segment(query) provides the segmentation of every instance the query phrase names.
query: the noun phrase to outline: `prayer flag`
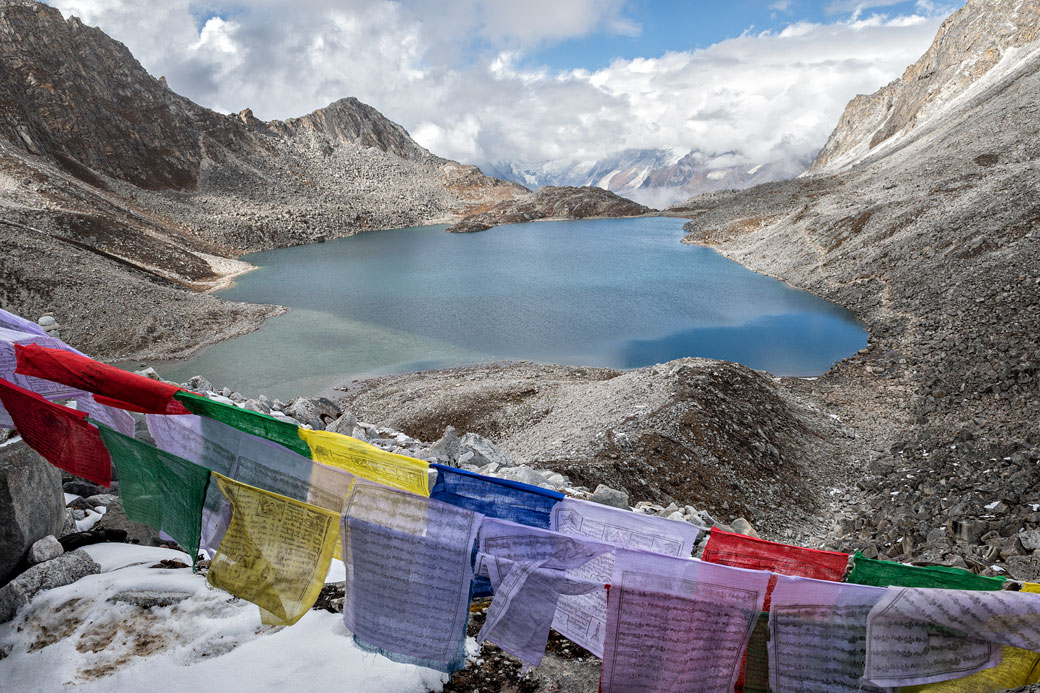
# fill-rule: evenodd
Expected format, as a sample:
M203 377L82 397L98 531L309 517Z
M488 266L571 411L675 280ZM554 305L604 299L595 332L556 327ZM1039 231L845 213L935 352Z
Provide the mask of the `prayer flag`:
M907 587L922 587L971 590L1001 590L1006 579L1005 577L990 577L977 575L958 568L942 566L914 566L893 562L864 558L858 550L854 557L853 567L845 581L851 583L884 587L892 585Z
M864 681L877 686L908 686L954 679L997 666L1001 662L1004 645L1040 652L1040 594L1023 592L890 587L870 612L867 624L867 648Z
M465 664L464 647L470 597L472 549L481 515L430 499L359 481L354 485L344 511L341 528L346 575L344 622L362 648L383 654L391 659L451 672Z
M125 512L130 520L151 526L164 532L181 546L195 561L198 555L203 504L210 477L210 470L100 425L100 435L111 456L119 475L119 491Z
M742 656L761 611L770 574L762 571L752 571L698 561L618 548L609 592L601 687L604 693L635 691L670 693L676 691L731 692L737 680Z
M477 637L478 643L488 639L533 667L540 663L561 595L580 595L605 591L606 580L594 576L587 578L576 570L594 560L612 552L614 547L603 542L520 525L508 521L486 518L482 523L479 534L478 572L488 575L494 588L494 596L484 625Z
M868 615L871 609L886 593L883 588L777 575L769 617L769 681L773 691L804 691L808 693L854 693L862 690L860 679L864 669Z
M356 476L390 487L429 497L429 464L421 460L387 452L375 446L341 434L300 428L298 434L309 447L311 458L325 464L343 469Z
M0 327L14 331L29 333L45 337L47 336L45 331L38 324L2 309L0 309Z
M1012 647L1004 646L1000 665L993 668L984 670L966 677L948 680L942 682L901 688L903 693L975 693L979 691L995 691L1016 688L1040 682L1040 653ZM1020 591L1028 593L1040 593L1040 584L1025 583Z
M49 401L37 394L0 379L0 400L12 418L16 428L25 442L53 465L80 477L107 487L111 481L111 460L96 427L87 422L87 414Z
M841 552L811 549L778 543L713 528L702 556L704 561L748 569L769 571L783 575L812 578L819 580L840 581L845 574L850 555Z
M93 360L85 356L67 351L34 344L23 345L19 344L15 346L17 362L17 373L44 379L89 392L95 393L98 403L146 413L179 414L188 413L173 398L179 387L122 370Z
M298 426L291 422L278 419L274 417L210 399L206 397L182 390L176 393L175 398L191 413L213 419L242 431L277 443L305 457L311 457L310 450L306 443L300 438Z
M617 548L641 549L664 555L688 558L702 529L687 522L647 515L577 499L565 499L556 505L551 514L551 529L566 535L601 541ZM600 583L599 589L576 595L560 595L553 626L559 633L598 656L603 657L603 643L606 623L607 593L604 585L612 581L614 552L603 554L568 572L570 577Z
M550 525L550 513L557 502L564 499L564 494L539 487L509 480L490 477L460 469L437 464L430 464L437 472L437 479L430 493L431 498L480 513L488 517L507 520L528 526L548 529Z
M260 606L263 623L273 625L293 625L312 607L320 592L328 570L336 540L338 515L325 509L246 485L214 472L217 485L230 504L232 512L229 523L206 578L212 585Z

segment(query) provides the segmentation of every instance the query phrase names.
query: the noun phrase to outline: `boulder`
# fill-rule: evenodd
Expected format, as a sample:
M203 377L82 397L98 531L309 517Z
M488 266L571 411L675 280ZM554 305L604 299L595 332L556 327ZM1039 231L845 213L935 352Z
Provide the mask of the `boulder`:
M752 526L749 521L742 517L740 517L732 521L731 525L735 532L744 535L756 538L760 538L757 532Z
M119 495L104 493L91 496L85 499L84 500L91 509L99 507L106 507L119 500Z
M359 428L356 416L350 412L346 412L325 427L327 431L333 432L357 438L359 437L364 438L364 433ZM361 435L356 435L360 432Z
M460 466L467 464L482 467L495 462L502 467L509 467L513 466L512 462L489 440L475 433L466 433L459 442L459 453L457 461Z
M331 423L342 415L342 410L332 401L323 397L298 397L284 411L289 416L304 424L310 425L314 430L323 430L327 424Z
M62 489L64 493L81 496L85 498L100 494L108 493L109 490L91 482L80 479L75 479L62 483Z
M30 549L29 554L29 561L30 565L36 565L56 558L64 553L64 549L56 537L52 535L49 535L35 542Z
M184 387L195 392L204 394L208 392L213 392L215 389L211 382L201 375L197 375L190 378L187 382L183 384Z
M127 534L127 542L148 546L157 545L159 538L159 532L153 528L143 524L131 521L126 514L121 499L117 499L107 506L106 512L94 526L95 529L116 530L124 530Z
M447 465L458 466L458 460L460 453L460 441L453 426L448 426L445 431L442 437L432 445L428 453L428 459L432 462L436 462Z
M87 553L80 551L73 551L59 556L49 561L32 566L9 583L0 589L0 623L8 622L13 618L19 608L33 599L39 592L70 584L87 575L100 573L100 567Z
M629 496L627 491L614 489L600 483L595 490L589 500L598 503L623 509L629 509Z
M62 530L65 519L65 506L60 471L47 462L21 440L13 440L0 447L0 584L4 583L25 559L33 543L49 535L58 535Z

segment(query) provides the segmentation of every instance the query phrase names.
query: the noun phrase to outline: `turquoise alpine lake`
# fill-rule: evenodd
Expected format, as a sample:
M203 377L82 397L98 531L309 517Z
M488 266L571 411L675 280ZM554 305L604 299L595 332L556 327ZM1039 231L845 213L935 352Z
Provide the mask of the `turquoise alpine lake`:
M571 365L634 368L690 356L724 359L781 375L812 376L825 372L835 361L866 346L868 335L849 310L751 271L709 249L681 243L683 219L658 217L529 223L503 226L472 234L445 233L443 225L372 232L319 244L266 251L242 257L259 268L242 276L219 296L230 300L284 305L291 311L270 320L253 333L209 347L191 360L154 364L161 376L181 383L196 374L250 396L288 397L321 392L354 378L503 360L524 360Z

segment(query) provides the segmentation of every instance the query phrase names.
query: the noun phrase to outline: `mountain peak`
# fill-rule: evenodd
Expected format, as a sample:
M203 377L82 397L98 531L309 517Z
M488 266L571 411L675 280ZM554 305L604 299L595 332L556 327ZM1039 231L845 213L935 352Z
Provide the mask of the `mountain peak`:
M846 169L874 153L884 143L889 148L925 121L940 115L946 106L966 92L1015 49L1037 41L1040 37L1040 3L1035 0L969 0L966 5L944 21L930 47L918 61L907 68L902 76L870 95L859 95L849 102L835 129L809 169L809 173L835 172Z

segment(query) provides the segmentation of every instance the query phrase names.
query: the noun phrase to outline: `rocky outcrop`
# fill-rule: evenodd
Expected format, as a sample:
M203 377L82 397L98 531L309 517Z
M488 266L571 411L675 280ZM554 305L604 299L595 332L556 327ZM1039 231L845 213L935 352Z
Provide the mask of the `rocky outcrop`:
M603 189L589 186L581 187L557 187L547 186L529 194L494 205L487 209L467 216L446 230L452 232L463 233L481 231L500 225L550 219L576 219L643 216L655 211Z
M624 371L518 363L486 365L378 378L351 386L340 404L365 420L375 420L418 440L437 440L449 426L454 427L425 454L442 460L475 461L479 456L466 454L476 434L488 438L514 467L508 478L531 482L519 475L539 469L551 469L568 478L570 485L594 489L602 484L627 491L626 503L693 505L721 518L745 517L770 531L770 537L795 541L809 516L826 505L819 491L848 473L833 466L834 459L845 459L848 439L842 425L768 377L739 365L705 359L682 359L657 366ZM502 474L497 463L473 468L483 473ZM454 430L471 432L459 439Z
M123 45L46 5L28 0L0 0L0 189L5 200L0 218L0 238L10 250L0 257L0 305L23 314L52 314L73 330L62 334L71 343L101 358L183 356L214 341L254 329L277 308L224 303L195 293L223 286L250 266L230 258L241 252L315 242L368 230L450 221L469 211L527 192L523 187L483 176L477 169L438 158L415 143L403 128L356 99L345 98L300 118L264 123L246 109L236 115L217 114L190 101L147 73Z
M60 472L19 439L0 444L0 519L0 584L4 583L26 558L34 543L50 535L60 535L64 523L65 509Z
M698 217L687 224L688 242L708 244L740 262L849 307L870 327L869 347L816 381L788 381L786 385L835 410L858 440L845 464L860 471L856 486L834 493L832 547L868 546L882 557L966 564L979 571L1008 570L1021 577L1040 577L1040 562L1017 536L1040 527L1035 493L1040 443L1035 424L1040 418L1040 357L1035 336L1040 333L1040 257L1040 189L1036 185L1040 150L1040 57L1036 43L1022 47L940 112L922 106L897 146L886 147L839 175L820 175L696 198L682 205ZM945 64L952 47L984 46L1037 7L1029 2L970 2L944 28L920 66Z
M894 144L919 124L933 118L942 118L941 112L985 76L1007 56L1012 63L1019 58L1019 49L1040 39L1040 3L1035 0L969 0L966 5L948 18L942 25L928 51L914 64L908 67L901 78L892 82L873 94L857 96L848 105L833 133L809 169L810 174L844 170L868 156L882 143Z

